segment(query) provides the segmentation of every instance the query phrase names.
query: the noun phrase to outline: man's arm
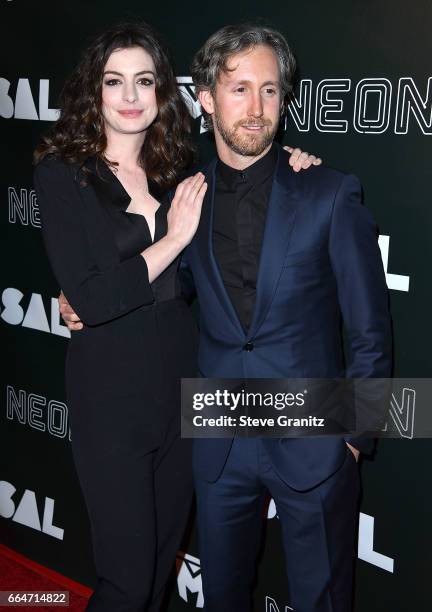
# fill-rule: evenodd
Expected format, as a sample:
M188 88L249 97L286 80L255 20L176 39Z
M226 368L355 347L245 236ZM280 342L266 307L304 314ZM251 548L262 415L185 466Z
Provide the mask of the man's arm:
M376 225L369 211L362 205L360 183L356 177L349 175L344 177L335 198L332 216L329 244L330 259L337 283L338 297L350 351L346 378L389 378L392 370L392 339L387 286L380 251L378 246ZM359 450L367 453L373 451L373 442L370 438L354 437L345 437L346 441Z

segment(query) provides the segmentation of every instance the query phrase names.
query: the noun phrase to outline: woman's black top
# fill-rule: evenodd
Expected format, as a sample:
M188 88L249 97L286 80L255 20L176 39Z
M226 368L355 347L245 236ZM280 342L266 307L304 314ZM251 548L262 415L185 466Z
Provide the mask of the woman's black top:
M139 435L145 447L159 444L169 420L180 417L180 377L195 377L197 334L196 327L188 307L182 299L177 273L179 257L154 282L149 284L147 267L141 252L153 243L146 220L142 215L125 212L131 200L119 180L102 160L90 157L85 164L89 171L53 158L46 158L36 166L34 178L42 222L42 230L48 256L59 285L70 303L85 325L83 330L72 332L66 362L66 392L70 410L72 437L75 429L81 429L89 418L97 418L106 434L126 439ZM155 214L155 241L166 235L169 201L152 190L152 195L161 203Z
M149 192L161 203L155 214L155 231L153 240L146 220L143 215L127 212L131 199L121 183L105 162L96 158L90 158L85 164L92 172L89 176L89 180L94 189L99 200L113 218L115 230L115 237L121 261L131 258L167 234L167 213L169 206L168 197L161 195L155 184L149 181ZM178 266L178 258L176 258L160 276L151 284L154 300L158 302L180 297L181 291L177 270Z

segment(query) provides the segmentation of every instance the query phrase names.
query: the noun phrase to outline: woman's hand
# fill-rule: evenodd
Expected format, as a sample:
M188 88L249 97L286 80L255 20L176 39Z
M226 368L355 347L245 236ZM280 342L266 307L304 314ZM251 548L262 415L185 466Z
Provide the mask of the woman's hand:
M67 326L70 331L78 331L82 329L83 325L78 316L72 308L66 298L62 291L58 298L59 306L59 310L62 317Z
M191 241L197 229L200 217L203 199L208 185L204 181L205 177L201 172L197 174L183 181L178 185L167 216L168 230L166 236L153 244L141 253L147 263L148 279L151 284L171 263Z
M296 148L285 146L284 149L291 154L289 159L289 163L295 172L298 172L302 169L308 169L312 165L316 166L322 164L322 159L318 158L314 155L310 155L306 152L302 152L301 148Z
M203 199L207 188L207 183L205 183L205 177L200 171L197 174L184 180L178 185L167 216L168 225L167 238L176 242L182 249L190 243L197 229L200 217Z
M353 446L346 442L347 445L350 450L353 454L356 461L357 462L359 461L360 451L357 449L353 447Z

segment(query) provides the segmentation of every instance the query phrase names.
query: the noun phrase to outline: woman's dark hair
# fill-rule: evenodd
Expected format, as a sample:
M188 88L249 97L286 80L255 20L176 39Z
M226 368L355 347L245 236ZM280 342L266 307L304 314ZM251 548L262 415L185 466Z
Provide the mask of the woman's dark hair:
M87 157L96 155L107 161L104 156L107 144L102 113L102 88L104 68L112 52L119 49L141 47L150 55L154 62L156 77L155 89L159 115L148 129L141 152L140 161L149 179L154 181L160 189L165 190L174 186L193 159L193 147L191 137L191 119L185 102L177 86L172 66L167 52L155 31L147 23L122 23L113 27L96 38L83 53L79 63L63 87L60 100L60 116L34 153L35 164L50 154L69 162L83 164Z

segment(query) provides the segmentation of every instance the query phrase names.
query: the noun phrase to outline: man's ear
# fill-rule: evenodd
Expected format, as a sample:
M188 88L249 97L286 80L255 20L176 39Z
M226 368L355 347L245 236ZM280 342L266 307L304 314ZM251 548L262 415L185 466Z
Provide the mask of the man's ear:
M198 94L198 98L201 105L206 112L210 115L214 113L214 101L213 96L210 90L201 90Z

